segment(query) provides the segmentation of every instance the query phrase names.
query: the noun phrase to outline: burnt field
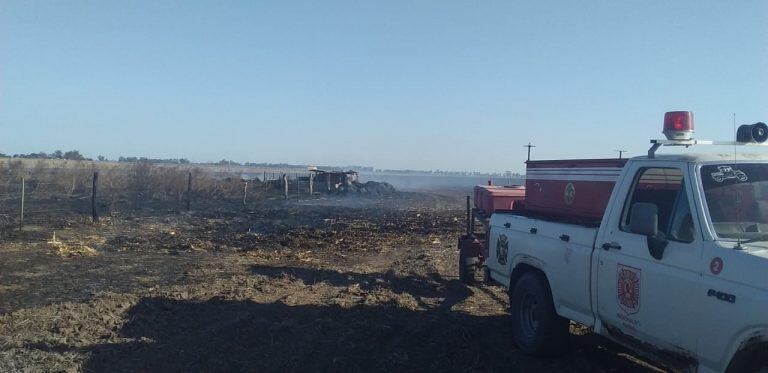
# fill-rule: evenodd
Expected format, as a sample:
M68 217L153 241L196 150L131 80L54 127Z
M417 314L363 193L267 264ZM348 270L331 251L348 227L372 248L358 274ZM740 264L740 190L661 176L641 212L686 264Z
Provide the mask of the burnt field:
M37 217L20 231L6 232L0 244L0 371L510 371L644 371L652 368L615 345L580 328L572 326L572 350L561 358L537 359L518 352L511 340L507 313L508 297L501 287L490 285L465 286L457 280L455 241L464 228L463 193L404 193L369 197L320 197L304 200L263 199L249 204L198 201L190 213L156 206L115 211L93 224L84 214L64 211Z

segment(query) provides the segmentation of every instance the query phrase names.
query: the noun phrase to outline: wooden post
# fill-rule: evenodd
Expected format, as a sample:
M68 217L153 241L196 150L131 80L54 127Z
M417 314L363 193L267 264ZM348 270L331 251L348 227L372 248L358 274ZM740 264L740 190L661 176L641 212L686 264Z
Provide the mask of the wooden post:
M188 171L188 181L186 197L186 210L188 211L190 210L191 200L191 193L192 177L192 173Z
M314 175L315 174L311 173L309 175L309 193L311 197L313 194L313 185Z
M19 230L21 231L23 227L24 215L25 194L25 179L22 175L21 184L21 202L20 217Z
M244 206L246 205L247 191L248 181L245 181L244 190L243 200L243 204Z
M324 173L326 180L327 187L327 191L330 192L331 190L331 182L330 173L326 172L327 173Z
M263 177L262 181L263 181L265 193L268 190L268 186L266 176L266 171L263 171Z
M74 195L74 192L76 188L76 175L73 174L72 179L72 185L70 193L70 196Z
M288 197L288 179L287 174L283 174L282 177L283 177L284 191L284 196L286 200Z
M476 222L476 218L474 212L474 208L470 209L471 221L470 225L471 229L471 236L474 237Z
M299 197L300 193L300 183L299 174L297 173L295 174L297 185L297 190L296 188L297 194L297 198Z
M98 172L94 172L93 176L92 187L92 198L91 202L92 206L92 221L94 222L98 222L99 220L97 212L97 205L96 200L97 194L98 176Z
M471 238L473 231L471 215L471 209L470 196L466 196L466 219L467 238Z

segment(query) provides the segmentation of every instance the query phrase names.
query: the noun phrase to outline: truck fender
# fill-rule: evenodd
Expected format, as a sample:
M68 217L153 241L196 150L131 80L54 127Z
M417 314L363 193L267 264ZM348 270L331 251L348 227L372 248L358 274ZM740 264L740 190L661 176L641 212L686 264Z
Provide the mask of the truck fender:
M508 293L511 295L517 282L523 274L533 270L541 272L547 280L548 285L551 289L549 278L545 270L542 262L535 258L525 255L518 255L513 258L509 278Z
M561 294L559 293L560 289L553 287L551 278L546 266L543 261L525 254L519 254L512 259L511 272L509 276L509 283L508 290L510 297L514 289L515 285L522 275L532 270L541 272L544 276L547 282L553 302L555 306L555 310L558 315L567 319L574 319L572 314L564 313L563 309L560 305Z
M768 326L751 328L741 334L733 343L728 356L730 358L727 362L727 367L726 372L740 372L749 370L756 367L749 366L752 364L764 364L768 363Z

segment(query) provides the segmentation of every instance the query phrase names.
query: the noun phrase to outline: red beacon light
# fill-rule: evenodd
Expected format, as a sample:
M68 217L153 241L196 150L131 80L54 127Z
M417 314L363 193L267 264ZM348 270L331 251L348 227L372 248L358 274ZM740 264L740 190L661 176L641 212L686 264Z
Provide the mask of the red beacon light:
M693 136L694 130L693 113L689 111L674 111L672 112L666 112L664 118L664 127L663 132L668 140L691 140Z

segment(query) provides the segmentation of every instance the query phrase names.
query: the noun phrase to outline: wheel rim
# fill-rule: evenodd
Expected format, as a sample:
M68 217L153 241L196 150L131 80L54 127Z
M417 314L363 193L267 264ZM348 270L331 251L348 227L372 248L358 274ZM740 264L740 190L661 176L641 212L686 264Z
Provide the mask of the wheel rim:
M521 330L526 337L535 337L539 329L539 314L540 306L536 298L529 294L526 294L523 298L521 305L520 320Z

